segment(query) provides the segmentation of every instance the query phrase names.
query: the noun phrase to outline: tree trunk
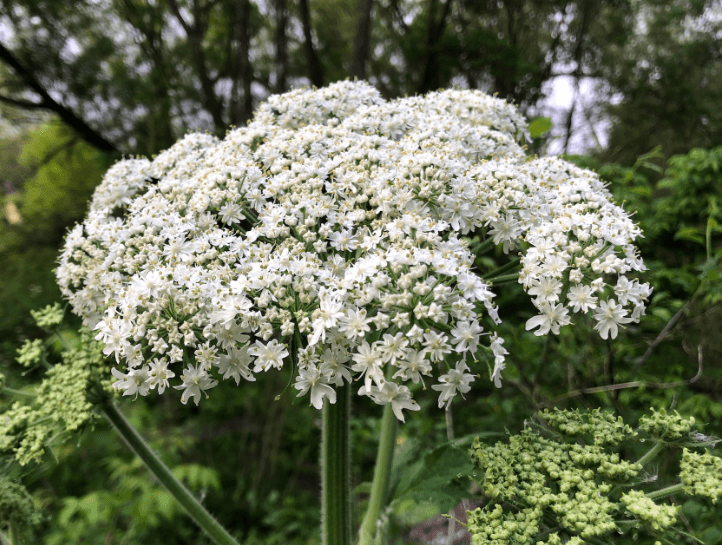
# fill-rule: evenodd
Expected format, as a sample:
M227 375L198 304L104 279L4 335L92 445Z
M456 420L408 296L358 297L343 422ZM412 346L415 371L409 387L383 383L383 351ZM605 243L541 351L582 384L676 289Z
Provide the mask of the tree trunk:
M250 60L250 34L249 30L250 10L249 0L237 0L239 41L239 46L238 57L240 60L240 74L243 85L243 107L241 111L234 121L237 123L245 123L251 118L253 111L253 99L251 89L253 74L252 66Z
M287 4L287 0L275 0L276 16L275 42L276 64L275 92L282 93L287 90L288 64L288 50L286 30L288 18Z
M373 0L361 0L362 4L362 11L356 35L352 65L351 70L351 76L361 80L366 79L366 65L369 54L371 27L371 17Z
M207 69L205 54L202 47L203 36L205 32L201 24L202 14L198 5L194 3L192 7L194 18L192 23L187 22L183 17L176 0L167 0L176 18L183 28L190 43L192 54L202 91L200 94L203 107L210 113L217 131L225 129L227 125L223 115L223 106L215 91L214 86Z
M308 65L309 77L313 85L320 88L324 86L324 77L322 65L313 44L310 13L309 0L299 0L300 13L301 17L304 36L304 44Z
M419 92L423 94L438 88L441 84L438 63L438 51L441 38L444 32L451 6L452 0L446 0L442 8L442 12L438 22L436 19L438 0L430 0L429 9L429 15L425 48L425 59L423 72L419 87Z

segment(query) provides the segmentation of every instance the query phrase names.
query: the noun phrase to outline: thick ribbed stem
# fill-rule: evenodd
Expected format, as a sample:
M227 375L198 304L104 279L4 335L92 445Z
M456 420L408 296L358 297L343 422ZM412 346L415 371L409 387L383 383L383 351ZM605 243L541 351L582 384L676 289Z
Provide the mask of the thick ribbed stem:
M382 510L385 504L393 457L393 452L396 440L397 419L393 412L391 404L385 404L382 420L382 425L374 475L368 507L359 532L359 545L372 545L377 529L377 524Z
M322 545L351 545L352 527L350 460L350 385L346 384L336 389L337 399L335 405L325 401L323 408L321 455L322 481Z
M107 401L100 405L103 415L110 421L114 428L123 438L131 450L143 461L145 465L186 511L189 516L219 545L240 545L237 541L213 518L192 493L179 481L129 422L114 403Z

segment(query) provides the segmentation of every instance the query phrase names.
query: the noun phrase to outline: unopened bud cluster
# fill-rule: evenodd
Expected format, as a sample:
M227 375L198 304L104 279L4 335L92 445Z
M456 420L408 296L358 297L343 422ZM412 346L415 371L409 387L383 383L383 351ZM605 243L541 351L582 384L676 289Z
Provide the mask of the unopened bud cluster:
M674 532L679 507L660 499L663 494L649 489L648 479L643 477L641 464L621 459L619 446L627 450L632 440L668 443L658 438L679 435L681 421L691 423L678 415L659 412L641 418L636 432L619 418L598 410L587 412L553 410L540 413L541 423L529 424L521 433L493 446L485 445L477 437L470 452L487 504L469 513L469 529L474 545L510 545L527 544L546 545L600 542L631 530L636 538L643 532L666 543L665 532ZM682 483L668 488L669 493L684 493L710 498L714 503L722 494L722 459L707 452L697 453L684 448L680 475ZM681 446L685 439L695 442L692 426L681 425L688 430L673 446Z

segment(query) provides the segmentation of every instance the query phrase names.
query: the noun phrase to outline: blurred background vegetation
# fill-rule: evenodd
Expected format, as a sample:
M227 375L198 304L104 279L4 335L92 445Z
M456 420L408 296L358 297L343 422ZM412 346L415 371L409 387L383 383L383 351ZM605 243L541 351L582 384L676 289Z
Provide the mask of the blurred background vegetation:
M31 389L37 375L14 364L15 352L25 339L40 336L28 312L60 299L52 271L65 231L85 215L88 200L105 169L122 155L154 155L191 129L223 135L229 127L243 125L264 97L302 84L320 86L349 77L366 78L388 98L453 86L481 89L515 102L530 119L549 116L553 127L529 143L531 153L561 152L580 165L596 170L645 230L640 245L654 292L647 316L612 342L602 341L582 319L558 337L537 338L520 327L534 312L519 288L510 285L501 292L502 330L510 356L502 390L482 378L453 412L455 436L516 432L534 411L546 407L606 407L633 421L650 407L673 409L698 420L706 434L722 436L722 6L719 0L277 0L1 0L0 13L0 371L14 390ZM212 396L199 410L168 399L143 399L123 409L225 526L246 543L295 544L318 542L318 413L283 390L288 377L270 375L258 384ZM95 428L58 445L40 466L18 468L3 460L0 471L21 480L43 506L44 520L35 530L36 543L131 544L207 542L101 420ZM433 396L417 396L422 408L400 429L397 479L408 461L446 441L446 424ZM421 543L412 527L461 500L470 487L459 486L440 499L406 494L393 504L388 521L391 543ZM375 455L380 408L359 402L354 408L354 478L361 506ZM722 508L691 500L683 505L689 532L706 544L722 543ZM551 100L563 86L571 97L563 107ZM483 269L502 256L485 256L478 264ZM14 401L13 395L1 396L0 411Z

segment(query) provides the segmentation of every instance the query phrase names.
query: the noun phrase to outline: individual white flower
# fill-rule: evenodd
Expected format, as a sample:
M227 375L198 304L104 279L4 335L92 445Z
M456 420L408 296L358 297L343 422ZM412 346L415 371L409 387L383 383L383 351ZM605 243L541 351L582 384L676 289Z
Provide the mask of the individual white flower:
M606 340L610 335L613 340L618 335L618 325L630 323L632 319L626 317L627 313L626 309L616 303L614 299L610 299L607 301L601 301L598 308L595 312L594 317L597 322L593 328L599 331L601 338Z
M169 387L169 379L175 377L175 373L168 369L168 361L164 359L160 359L155 358L150 364L149 380L148 384L150 389L157 388L159 394L163 393L165 389Z
M407 347L409 343L409 339L403 333L399 332L394 335L384 334L382 341L379 347L384 362L388 362L395 366L397 359L405 356Z
M322 409L324 398L328 398L330 404L336 403L336 392L330 385L332 378L330 370L323 367L320 368L312 363L307 366L299 368L299 373L293 387L300 391L297 397L304 395L310 390L311 404L317 409Z
M538 302L546 302L550 303L557 302L563 285L560 281L554 278L546 277L541 277L543 278L531 281L531 287L528 291L529 294L536 296Z
M370 320L367 316L367 312L365 308L357 309L352 309L354 308L348 310L346 315L341 318L338 328L340 332L345 334L352 339L362 337L370 331Z
M451 348L448 342L448 336L444 334L433 331L424 332L424 349L432 362L438 362L443 360L446 354L451 353Z
M538 329L533 333L537 336L546 335L550 331L554 334L559 334L560 326L566 325L571 323L568 314L568 309L561 304L555 304L544 302L538 305L538 310L542 313L531 318L526 322L525 329L528 331L538 327Z
M405 422L402 410L409 410L416 411L420 410L420 406L412 399L410 391L407 386L400 386L393 382L388 381L383 383L380 387L373 385L369 387L363 386L358 393L361 395L367 395L380 405L385 405L391 402L392 410L396 418L402 422Z
M467 373L468 368L463 362L459 362L454 369L449 370L447 373L439 377L439 384L432 385L431 388L440 392L438 403L439 408L444 408L449 405L458 392L462 396L470 390L470 384L475 379L474 375Z
M571 287L567 296L574 312L579 312L580 310L585 313L589 310L596 308L597 304L597 297L593 295L595 291L589 286L578 284Z
M175 389L182 389L181 402L185 405L191 397L197 406L203 393L207 396L205 391L216 386L217 382L209 376L206 370L202 367L197 367L188 365L181 376L182 384L175 386Z
M351 371L345 364L351 357L348 350L337 345L324 349L320 358L321 364L324 367L331 373L331 382L337 386L341 386L352 381Z
M353 355L353 359L356 363L351 367L352 371L359 373L364 377L365 386L367 390L371 387L372 381L380 386L385 380L383 371L381 354L364 340L357 350L356 354Z
M150 387L150 383L148 369L144 367L139 369L132 369L126 374L122 373L115 368L111 370L112 375L118 379L117 381L112 384L113 389L123 390L123 396L137 395L146 396Z
M219 372L223 374L222 377L224 379L233 378L238 386L241 378L249 381L257 380L250 370L249 366L252 361L247 344L239 348L233 346L229 348L226 354L220 354L217 365Z
M494 355L494 366L491 377L497 389L501 387L501 371L503 371L505 367L505 357L509 352L501 345L504 343L504 339L500 338L495 332L492 336L492 340L490 344L490 347Z
M400 377L405 380L410 380L415 384L421 381L423 385L422 375L430 376L432 368L430 362L425 358L426 354L423 350L419 352L413 349L406 349L404 353L403 359L398 360L396 364L399 369L392 378Z
M318 315L313 321L314 332L309 338L309 345L313 346L320 341L325 342L325 334L327 330L336 326L339 319L344 318L343 309L343 305L340 300L327 296L320 299Z
M260 341L256 341L253 346L248 349L248 354L256 357L255 364L253 372L266 371L271 367L281 369L283 365L283 359L289 355L285 345L279 343L276 339L272 339L267 344Z
M455 345L456 352L468 352L475 353L479 342L479 337L483 331L483 327L479 325L478 321L474 320L470 321L459 321L451 331L452 338L451 343Z

